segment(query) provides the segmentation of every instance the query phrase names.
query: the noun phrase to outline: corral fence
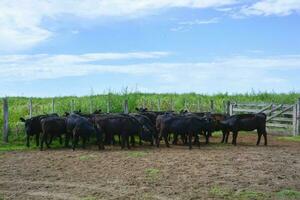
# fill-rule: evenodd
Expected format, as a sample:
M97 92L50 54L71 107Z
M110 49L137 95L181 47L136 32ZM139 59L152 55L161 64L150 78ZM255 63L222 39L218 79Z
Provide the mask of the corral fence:
M246 103L230 102L229 104L228 111L230 115L245 113L265 113L267 116L267 126L268 132L281 134L294 135L294 136L299 135L300 127L300 99L294 104L286 104L264 103Z
M84 101L76 98L72 98L66 101L63 101L59 98L54 98L50 99L46 102L37 102L34 99L30 98L16 105L9 106L9 98L3 98L3 119L2 117L3 129L2 134L4 142L8 142L8 136L10 131L18 135L24 132L24 125L19 121L19 117L23 117L28 118L36 115L50 113L55 113L62 114L66 111L71 112L79 109L86 113L91 113L97 109L102 109L102 112L122 112L127 113L135 111L135 107L149 108L149 110L154 110L159 111L168 110L179 111L183 109L193 112L215 112L226 113L230 115L242 113L257 113L264 112L267 116L267 127L269 133L278 133L288 135L299 135L300 117L300 99L293 105L269 103L241 103L230 101L215 102L213 99L205 102L200 100L191 100L185 99L175 102L176 98L164 99L158 98L154 100L144 99L143 98L136 101L131 100L127 98L117 100L109 97L104 100L94 99L91 97Z

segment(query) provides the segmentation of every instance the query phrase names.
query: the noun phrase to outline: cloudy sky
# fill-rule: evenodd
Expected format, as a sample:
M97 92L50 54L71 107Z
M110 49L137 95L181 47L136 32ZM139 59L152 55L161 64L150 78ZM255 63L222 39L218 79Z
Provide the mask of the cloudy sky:
M239 93L255 91L286 92L300 92L300 0L0 0L0 96L38 96L83 95L94 93L102 93L109 90L120 91L127 87L132 91L153 92L193 92L210 94L220 92Z

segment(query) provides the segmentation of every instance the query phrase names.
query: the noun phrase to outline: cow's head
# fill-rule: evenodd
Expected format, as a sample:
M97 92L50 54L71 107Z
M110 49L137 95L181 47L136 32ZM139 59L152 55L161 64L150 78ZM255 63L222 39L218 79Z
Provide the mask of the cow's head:
M147 108L139 107L141 108L136 108L136 111L141 112L147 112L149 110Z
M102 110L100 109L98 110L96 110L92 113L95 114L101 114Z
M32 118L28 119L24 119L22 116L20 119L21 123L22 121L25 125L25 131L26 135L31 135L32 131L33 133L33 128L34 120Z

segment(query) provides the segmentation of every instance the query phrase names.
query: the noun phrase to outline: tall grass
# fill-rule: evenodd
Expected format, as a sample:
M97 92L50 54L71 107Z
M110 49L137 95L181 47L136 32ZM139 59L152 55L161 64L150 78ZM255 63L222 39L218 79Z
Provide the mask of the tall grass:
M121 93L112 93L78 97L74 96L60 97L55 97L55 112L61 115L66 111L77 110L81 109L84 112L89 113L90 110L101 109L105 112L107 111L107 102L110 102L110 112L123 112L123 108L124 100L127 99L130 112L134 112L136 107L145 106L152 110L158 110L158 102L160 99L160 110L173 110L178 111L185 108L185 107L192 111L209 111L211 99L214 101L214 108L216 112L224 112L224 105L226 101L247 102L263 102L291 104L296 102L300 96L300 93L287 93L283 94L269 93L251 93L230 95L226 93L221 93L213 95L208 95L192 93L183 94L169 93L162 94L148 93L141 93L137 92L133 93L128 93L126 90ZM24 136L24 125L19 120L20 117L29 118L29 98L23 97L8 97L9 113L10 141L22 141ZM52 98L32 98L33 112L33 116L35 115L52 112ZM3 101L1 101L0 118L0 124L3 125ZM74 101L73 108L72 107L72 101ZM2 138L2 128L0 137Z

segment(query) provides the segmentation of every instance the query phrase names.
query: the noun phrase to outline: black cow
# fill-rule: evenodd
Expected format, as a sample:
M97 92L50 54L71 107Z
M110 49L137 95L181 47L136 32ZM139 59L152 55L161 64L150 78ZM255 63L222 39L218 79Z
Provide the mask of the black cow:
M157 116L162 115L166 113L175 113L172 111L150 111L146 108L136 108L136 111L138 111L138 113L148 117L154 125L155 123L156 125L156 120Z
M67 133L66 124L66 118L53 116L52 117L48 117L41 119L42 133L40 139L40 150L43 150L44 141L49 149L51 142L48 143L46 142L48 137L49 139L50 137L50 141L55 137L60 137L60 139L62 135ZM66 142L65 144L66 146L67 140L64 141ZM68 138L68 136L65 137Z
M36 146L39 146L39 142L40 138L39 138L42 131L41 120L42 119L48 117L55 116L59 116L55 113L51 114L45 115L38 115L25 120L22 116L20 119L20 121L25 123L25 127L26 141L26 146L29 147L30 145L30 136L35 136L36 140Z
M236 146L236 140L238 135L238 131L250 131L257 130L258 135L257 144L258 145L259 145L261 138L262 134L264 137L264 144L267 145L267 141L266 122L266 114L262 113L257 113L259 114L242 114L234 115L229 117L225 120L220 122L222 127L222 129L226 131L226 143L227 141L230 130L233 134L232 144Z
M188 142L190 150L192 147L192 137L199 133L203 132L206 133L208 122L207 118L206 117L202 118L194 116L176 116L168 114L166 114L158 117L156 126L159 131L159 136L157 140L157 146L158 148L160 142L159 138L161 135L164 139L167 147L169 147L168 139L168 135L171 133L183 135L184 136L185 134L188 138ZM208 134L205 134L206 138L206 142L207 140Z
M100 116L96 116L95 119L95 123L97 126L97 128L105 133L106 140L112 141L113 136L117 134L118 135L120 135L121 139L121 146L123 150L126 144L128 149L130 149L129 138L134 136L135 135L141 135L141 133L143 129L140 123L132 117L129 117L123 114L111 114L113 115Z
M140 136L139 136L142 140L147 141L151 143L151 145L153 145L153 141L157 138L157 134L155 126L152 122L147 116L135 113L131 113L130 116L134 117L143 127L143 131L142 131Z
M74 151L76 147L79 139L80 137L82 140L82 144L83 148L85 148L85 144L86 142L92 134L95 134L96 136L98 147L100 149L104 149L102 137L102 133L95 127L93 125L88 119L79 115L75 114L71 114L67 117L66 122L67 123L66 128L68 133L66 137L69 137L71 134L73 138L72 147ZM70 138L65 138L67 140Z

